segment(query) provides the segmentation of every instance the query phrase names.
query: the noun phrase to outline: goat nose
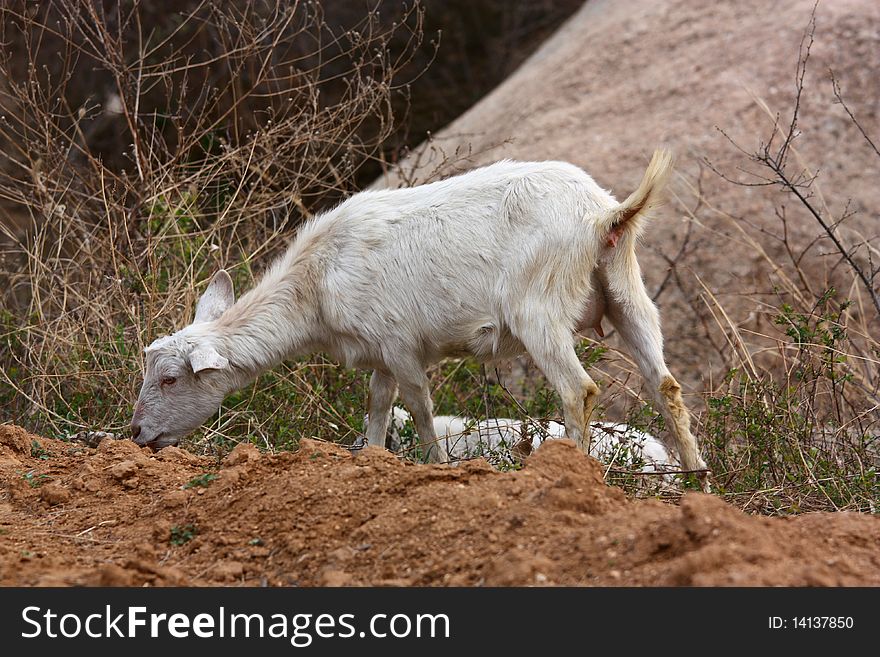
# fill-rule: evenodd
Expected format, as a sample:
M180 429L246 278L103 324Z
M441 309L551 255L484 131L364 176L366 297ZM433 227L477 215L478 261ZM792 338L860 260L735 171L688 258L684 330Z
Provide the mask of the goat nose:
M133 440L137 439L141 432L141 426L137 424L132 424L131 427L131 437Z

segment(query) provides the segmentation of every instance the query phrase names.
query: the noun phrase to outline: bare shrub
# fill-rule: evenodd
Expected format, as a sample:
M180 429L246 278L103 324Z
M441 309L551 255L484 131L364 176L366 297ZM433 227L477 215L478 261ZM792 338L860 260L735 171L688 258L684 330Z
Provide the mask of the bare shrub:
M3 285L0 372L5 419L22 421L35 430L58 436L83 428L121 429L127 422L142 363L142 348L155 337L190 320L198 290L217 267L229 268L240 288L251 286L255 267L281 246L293 227L316 208L352 190L356 171L376 154L395 124L392 100L404 82L398 75L421 41L422 9L413 4L395 24L384 27L372 11L351 27L338 28L325 20L320 3L271 0L222 3L200 0L177 3L101 2L66 0L32 3L21 0L0 7L0 195L5 239L0 274ZM298 365L279 372L279 380L301 377ZM393 53L386 46L392 37L406 45ZM308 372L311 382L321 379L319 367Z
M708 445L708 460L715 471L720 491L747 508L771 513L851 509L876 512L880 487L877 471L880 460L880 343L876 333L880 320L880 300L877 287L878 253L874 240L849 226L851 201L835 216L827 199L834 199L833 190L822 190L819 168L810 166L798 151L800 102L805 93L805 78L816 27L814 10L801 44L796 70L794 102L787 121L759 100L770 120L770 133L752 150L729 140L747 158L738 175L715 171L733 184L762 188L784 194L775 211L776 225L761 226L715 211L734 230L738 241L763 257L771 286L754 306L755 325L772 327L771 332L733 324L716 297L705 287L702 298L716 322L707 332L721 338L729 366L726 378L707 394L703 425ZM846 143L842 149L868 148L880 157L875 145L844 98L839 82L831 71L824 92L842 106L863 138L860 143ZM817 228L806 241L793 236L811 224Z

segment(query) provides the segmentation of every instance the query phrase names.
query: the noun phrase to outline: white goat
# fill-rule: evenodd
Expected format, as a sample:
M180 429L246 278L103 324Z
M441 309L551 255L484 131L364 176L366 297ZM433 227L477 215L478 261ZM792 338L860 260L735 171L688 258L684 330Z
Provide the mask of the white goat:
M326 351L350 367L371 368L368 443L384 446L392 403L399 394L411 413L430 460L438 458L426 367L446 357L470 355L484 361L512 357L527 351L561 397L567 436L588 451L589 423L599 389L576 357L573 334L593 327L601 334L602 316L608 316L640 370L670 429L669 443L686 469L704 469L678 385L664 362L658 313L642 282L634 247L645 213L658 202L658 193L671 172L671 155L657 151L636 191L620 204L580 168L561 162L525 163L504 161L438 182L412 188L361 192L304 225L290 246L254 288L235 302L230 276L223 270L216 273L197 305L194 323L147 346L144 380L132 421L132 437L140 444L169 445L196 428L214 412L226 394L241 387L281 361L305 352Z
M480 421L460 416L434 416L434 428L437 436L440 461L452 463L479 456L485 457L492 465L510 465L539 447L544 440L565 438L565 426L554 421L525 424L521 421L505 418L493 418ZM620 462L646 473L657 473L680 468L679 464L668 453L664 446L653 435L621 423L603 422L591 422L590 456L607 464ZM400 453L406 449L407 431L411 431L411 416L403 409L395 406L392 410L387 446L392 451ZM672 482L672 476L663 476L663 481Z

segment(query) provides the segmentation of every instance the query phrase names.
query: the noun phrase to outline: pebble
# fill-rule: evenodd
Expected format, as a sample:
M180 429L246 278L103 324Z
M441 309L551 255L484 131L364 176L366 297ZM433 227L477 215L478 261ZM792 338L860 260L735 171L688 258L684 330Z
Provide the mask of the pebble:
M40 498L52 506L65 503L70 500L70 492L66 489L56 483L50 483L40 487Z
M134 477L136 474L138 469L138 465L135 461L127 460L116 464L109 470L112 477L118 480L125 480Z

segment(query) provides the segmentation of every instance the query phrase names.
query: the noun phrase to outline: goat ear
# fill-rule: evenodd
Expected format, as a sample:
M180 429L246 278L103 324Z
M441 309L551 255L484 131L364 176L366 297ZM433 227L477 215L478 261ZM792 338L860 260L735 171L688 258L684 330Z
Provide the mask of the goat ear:
M221 269L214 274L207 288L197 303L194 322L196 323L212 321L218 318L228 308L233 304L234 300L233 284L230 276L225 270Z
M213 369L217 370L229 367L229 360L222 356L212 347L198 347L190 353L189 357L190 363L194 373L198 373L207 369Z

